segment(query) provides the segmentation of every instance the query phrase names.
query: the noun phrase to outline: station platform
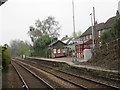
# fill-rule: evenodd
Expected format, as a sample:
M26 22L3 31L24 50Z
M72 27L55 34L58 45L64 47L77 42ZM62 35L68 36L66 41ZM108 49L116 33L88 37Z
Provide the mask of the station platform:
M96 70L106 72L113 73L117 73L115 74L120 73L119 71L115 70L111 70L104 68L96 66L84 65L80 65L81 62L85 60L79 59L75 60L74 61L72 57L68 57L56 58L53 59L49 58L43 58L33 57L29 57L29 58L33 59L31 58L36 59L45 60L49 61L60 62L64 62L68 64L69 65L76 67L88 69Z

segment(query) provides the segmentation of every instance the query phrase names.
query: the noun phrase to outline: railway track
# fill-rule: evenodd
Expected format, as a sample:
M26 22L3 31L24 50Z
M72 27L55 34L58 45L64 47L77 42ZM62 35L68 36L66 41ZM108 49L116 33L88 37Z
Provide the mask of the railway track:
M32 89L33 88L37 88L35 89L40 88L40 89L47 88L49 90L56 90L56 89L41 78L38 76L33 72L24 66L13 61L12 60L12 64L18 74L20 78L23 83L24 88L28 90Z
M61 75L64 74L69 77L69 76L73 76L71 77L70 80L71 78L76 78L77 81L79 78L80 80L85 80L86 83L88 83L91 86L92 85L93 86L93 88L98 88L99 87L100 88L120 89L120 88L112 85L108 85L109 84L103 83L103 82L96 81L91 79L93 79L85 78L85 77L78 76L64 71L61 71L61 70L55 70L55 72L63 73L62 74L60 74ZM41 64L41 66L47 68L50 70L51 69L51 70L54 70L54 68L51 67L45 66ZM88 88L91 88L91 87L88 87ZM82 81L83 83L84 81ZM92 84L94 84L94 85L92 85ZM91 84L91 83L93 83ZM99 84L97 85L97 84ZM90 84L91 84L91 85ZM95 84L96 84L96 85ZM83 85L84 86L84 85ZM87 87L87 86L86 86Z
M88 90L88 88L84 86L80 85L69 80L63 78L59 76L49 72L44 70L41 71L43 71L53 75L54 76L66 82L67 83L71 84L72 85L76 87L74 88L78 88L80 90ZM19 64L19 65L26 69L26 67L23 65ZM18 64L17 62L16 63ZM32 67L33 67L33 66L32 65ZM27 68L27 69L28 69L29 68ZM59 89L60 89L60 88L59 87Z
M105 83L93 80L83 77L79 76L69 73L59 70L54 71L56 72L50 72L50 71L55 69L49 66L47 66L40 64L38 65L42 65L38 67L37 65L37 68L39 68L51 74L53 74L53 75L62 79L70 82L81 86L82 87L84 87L84 89L95 88L102 88L111 89L114 90L112 89L117 90L118 89L119 90L120 88L112 85L109 85ZM62 77L62 76L66 76L68 79ZM58 73L59 71L59 75Z
M17 73L20 78L23 85L22 87L25 89L29 90L28 86L20 73L14 65L12 64L13 67Z

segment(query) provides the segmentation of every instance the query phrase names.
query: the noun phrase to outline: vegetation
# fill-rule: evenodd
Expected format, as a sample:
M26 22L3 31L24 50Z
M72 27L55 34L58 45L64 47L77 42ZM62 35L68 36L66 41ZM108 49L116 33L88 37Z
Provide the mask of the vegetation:
M42 36L42 37L37 39L34 44L33 46L34 52L33 54L32 52L32 55L37 56L44 57L48 57L48 46L51 42L51 38L47 35L46 35Z
M33 43L33 50L31 54L33 56L48 57L48 45L52 42L58 38L59 34L60 26L59 27L59 22L55 20L55 18L50 16L46 19L41 21L39 20L38 19L35 23L35 27L31 26L30 27L29 32L28 30L29 37L30 35L31 40Z
M15 57L17 56L22 57L23 55L28 56L33 56L48 57L48 45L56 39L58 38L59 34L60 33L58 33L60 29L59 22L55 20L55 18L50 16L46 19L41 21L39 20L38 19L35 23L35 27L31 26L29 28L28 35L30 36L32 43L33 41L33 46L28 43L27 41L17 40L13 40L10 42L10 46L8 47L9 53L10 51L11 56Z
M35 23L35 27L31 26L30 27L29 32L28 30L29 37L30 35L31 40L33 43L39 38L45 35L47 35L52 38L57 38L59 35L59 33L58 33L60 29L59 22L55 20L55 18L50 16L46 19L41 21L39 20L38 19Z
M10 43L10 47L8 47L9 51L12 57L13 56L20 56L24 55L29 56L31 54L30 49L31 49L31 45L26 41L25 42L21 40L12 40Z
M75 50L71 49L68 49L68 53L70 54L75 53Z
M102 44L108 43L108 42L116 40L120 38L120 19L116 19L116 20L111 29L105 30L105 31L101 37L100 40Z
M11 58L9 53L6 47L4 45L2 48L2 65L3 69L7 68L11 61Z
M100 47L99 44L94 50L95 53L93 54L92 61L91 59L88 63L87 61L87 64L94 65L106 68L118 70L120 71L120 54L119 56L120 52L120 45L119 47L120 43L120 35L119 37L120 33L120 19L117 19L113 25L111 29L105 30L105 31L102 35L100 39L101 43Z

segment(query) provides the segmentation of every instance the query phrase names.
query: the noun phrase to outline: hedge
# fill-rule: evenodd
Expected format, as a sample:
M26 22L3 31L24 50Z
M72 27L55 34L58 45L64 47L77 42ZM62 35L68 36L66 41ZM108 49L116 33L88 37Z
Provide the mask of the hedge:
M2 47L2 65L3 69L7 68L8 66L11 62L11 58L9 53L6 47Z

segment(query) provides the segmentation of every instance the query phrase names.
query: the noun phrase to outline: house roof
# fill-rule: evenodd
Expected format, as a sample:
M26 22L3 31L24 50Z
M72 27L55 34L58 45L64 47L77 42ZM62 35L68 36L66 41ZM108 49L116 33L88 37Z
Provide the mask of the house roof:
M92 27L91 26L79 37L81 37L92 34ZM97 28L95 30L97 31L103 29L104 27L104 23L99 23L101 24L96 24L95 28Z
M69 40L71 38L67 36L67 35L60 40L62 41Z
M69 39L62 41L63 43L68 44L72 41L73 38L69 38Z
M56 40L58 41L55 41L48 45L49 47L53 46L59 42L65 45L68 45L60 40Z
M105 29L111 28L116 19L120 17L120 16L115 16L110 18L106 21L105 25Z
M8 0L0 0L0 6L6 2Z
M116 16L110 18L104 23L96 24L95 29L96 27L95 32L96 34L96 31L100 31L99 30L111 28L114 22L117 18L120 18L120 15L116 15ZM92 34L92 27L91 26L79 37L81 37Z

